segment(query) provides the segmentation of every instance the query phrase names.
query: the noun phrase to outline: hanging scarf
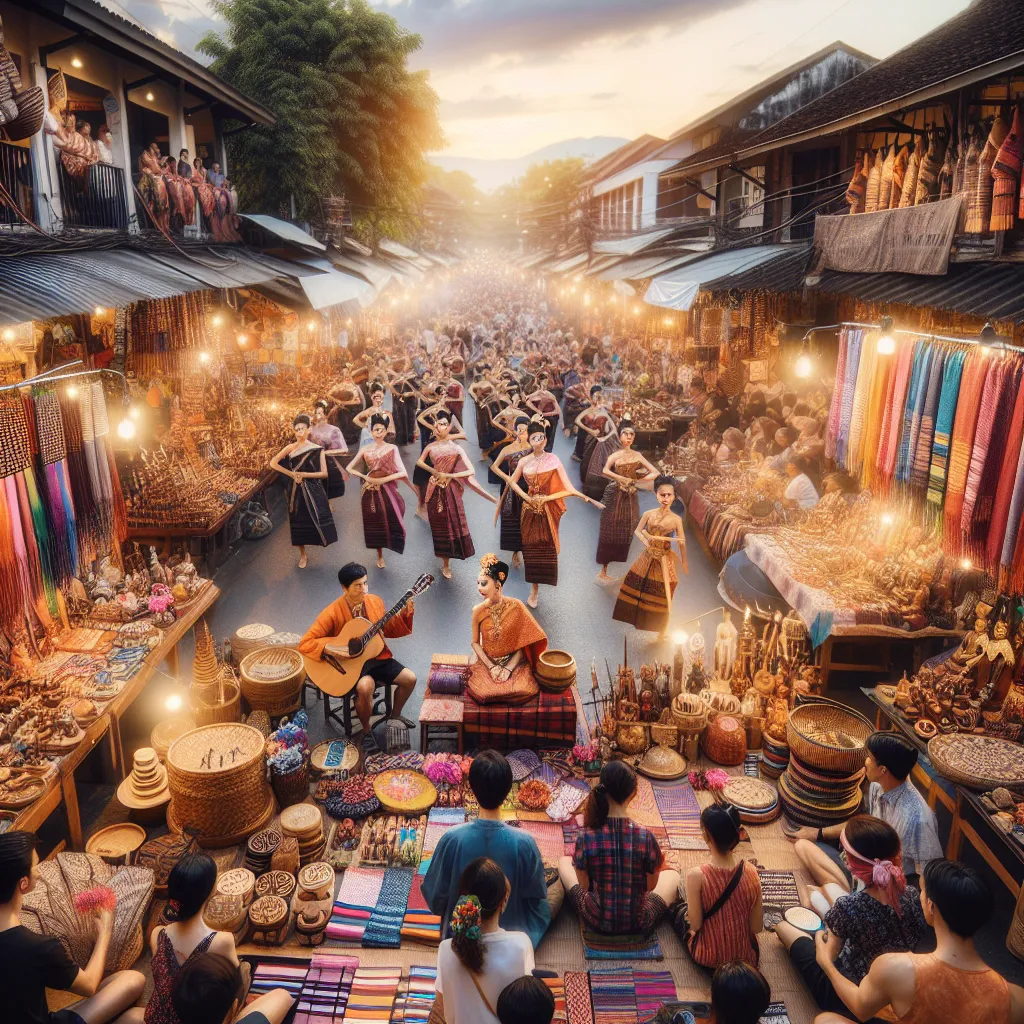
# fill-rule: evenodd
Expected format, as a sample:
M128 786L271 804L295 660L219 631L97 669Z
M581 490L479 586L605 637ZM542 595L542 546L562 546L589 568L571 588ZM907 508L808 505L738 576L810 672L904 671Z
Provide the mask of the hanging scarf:
M867 177L865 200L865 212L870 213L878 210L881 177L883 162L882 153L879 149L873 159L868 154L868 163L870 167Z
M79 400L67 397L62 391L58 397L67 448L66 473L69 494L73 495L78 549L78 569L84 571L94 556L101 550L103 534L99 511L93 498L84 447Z
M902 483L908 483L919 437L925 397L927 390L934 350L934 346L927 342L919 342L915 356L911 382L908 392L898 456L896 461L895 478Z
M926 392L911 465L910 484L916 490L923 491L927 487L937 411L939 403L946 361L950 353L944 346L936 344L931 362Z
M896 914L898 918L902 918L900 899L907 886L906 878L903 872L901 854L897 853L892 860L869 859L860 854L851 844L844 828L840 836L841 845L846 852L848 866L852 875L869 886L873 886L883 891L886 896L886 901Z
M1014 227L1017 202L1018 180L1020 175L1022 154L1020 133L1019 108L1015 107L1012 125L1009 132L999 148L991 172L994 181L990 227L991 232L1010 230Z
M879 358L877 352L877 336L865 338L862 345L860 364L857 377L851 417L847 463L845 468L855 475L859 475L863 448L862 437L865 427L869 397L873 387L876 368Z
M957 147L951 144L947 148L944 162L939 174L938 184L939 200L948 198L952 196L957 162Z
M911 343L900 344L887 386L878 452L875 461L875 467L880 483L887 484L891 479L896 461L904 415L907 393L916 359L917 346Z
M980 217L972 218L971 210L978 198L977 193L978 182L979 160L981 153L981 146L977 138L972 137L967 151L965 163L962 190L965 196L965 200L962 205L959 230L964 231L972 230L967 224L974 223L981 224Z
M890 209L899 208L909 159L909 150L905 144L898 152L894 161L892 187L890 197Z
M851 214L863 213L865 208L865 200L867 177L867 171L870 154L865 152L856 164L854 172L846 193L846 201L850 209Z
M877 210L885 210L889 208L893 184L894 167L896 156L896 149L895 145L890 148L883 162L880 183L878 203Z
M1000 563L1012 507L1017 490L1021 449L1024 438L1024 389L1018 389L1014 401L1010 427L1003 451L985 553L985 566L994 572ZM1024 478L1021 482L1021 494L1024 495ZM1013 525L1015 533L1017 523Z
M840 332L836 374L827 424L827 429L825 441L825 457L834 460L836 453L836 444L842 407L846 365L849 342L849 333L847 328L843 328Z
M868 486L875 474L875 469L881 437L881 419L874 411L884 408L885 397L890 392L890 381L896 371L898 355L878 355L876 342L876 363L867 403L861 437L861 478L863 486Z
M848 341L843 388L843 395L835 448L835 461L844 467L848 467L848 453L851 422L862 349L865 333L863 329L848 329Z
M915 205L921 160L922 139L915 142L914 147L908 161L902 186L899 207L904 208L911 207Z
M929 471L927 501L941 509L945 496L950 442L959 402L959 394L966 353L962 350L956 350L945 362L942 385L935 423Z
M937 132L932 131L929 136L928 147L921 160L917 183L916 196L914 206L929 202L937 197L939 192L938 179L946 149L946 139Z

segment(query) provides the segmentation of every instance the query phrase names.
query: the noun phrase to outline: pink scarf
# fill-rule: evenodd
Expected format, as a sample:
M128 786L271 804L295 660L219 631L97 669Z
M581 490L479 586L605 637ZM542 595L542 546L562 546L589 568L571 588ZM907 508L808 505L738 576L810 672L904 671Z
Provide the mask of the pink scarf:
M849 842L844 829L840 836L840 842L847 855L848 867L853 876L870 886L874 886L884 891L888 904L901 919L900 898L907 885L906 877L903 872L901 855L897 854L893 860L869 860L857 852Z

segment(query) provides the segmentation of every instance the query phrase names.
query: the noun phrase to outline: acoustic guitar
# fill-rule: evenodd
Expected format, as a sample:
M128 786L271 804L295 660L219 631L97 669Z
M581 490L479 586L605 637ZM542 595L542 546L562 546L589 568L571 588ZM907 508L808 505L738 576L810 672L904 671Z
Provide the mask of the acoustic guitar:
M327 640L323 653L323 661L303 655L307 675L322 692L334 697L342 697L351 692L362 675L365 664L380 655L385 645L381 633L387 623L404 609L410 600L426 591L436 580L431 574L422 574L391 609L376 624L363 617L357 617L348 622L338 636ZM348 651L347 655L337 651Z

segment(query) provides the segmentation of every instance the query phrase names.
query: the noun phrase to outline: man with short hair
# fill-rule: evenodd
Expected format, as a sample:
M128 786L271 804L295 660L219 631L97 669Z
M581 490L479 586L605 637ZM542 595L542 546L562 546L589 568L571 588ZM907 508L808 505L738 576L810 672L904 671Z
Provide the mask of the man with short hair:
M869 783L864 811L890 824L900 837L904 870L910 884L916 884L915 875L920 874L930 860L943 857L943 848L938 838L936 816L909 778L918 759L918 751L908 740L894 732L877 731L868 736L865 769ZM850 891L852 879L833 844L837 842L844 827L844 823L818 829L803 827L788 837L796 842L795 853L820 887L832 881Z
M935 929L936 945L934 953L885 953L876 958L858 986L839 972L834 963L843 942L823 931L816 932L816 959L844 1003L859 1020L867 1020L889 1006L895 1014L897 1024L1024 1024L1024 989L1010 984L979 957L972 938L991 917L995 903L990 889L974 870L956 862L936 858L928 863L923 872L920 899L926 922ZM851 1024L846 1017L832 1013L817 1016L815 1024Z
M330 647L330 643L352 619L362 617L375 624L386 615L386 608L382 599L369 593L367 568L359 563L350 561L338 571L338 579L344 593L320 613L299 644L300 653L316 660L325 660L324 653L347 657L348 651ZM379 746L370 731L370 721L374 694L378 685L393 684L397 687L391 718L401 718L401 711L415 688L416 675L395 659L386 644L379 656L367 662L357 683L355 705L363 729L363 743L368 753L375 753ZM383 637L393 639L411 635L413 628L414 605L411 599L402 610L382 628ZM410 729L415 723L401 719Z
M184 148L180 150L179 157L177 164L177 174L181 177L191 181L193 167L189 160L189 150Z
M239 966L221 954L207 952L190 958L178 968L171 987L171 1003L179 1021L187 1024L281 1024L292 1008L295 998L284 988L273 989L261 995L243 1007L245 993Z
M478 857L489 857L501 867L509 883L511 896L499 922L502 928L526 932L535 948L552 920L542 858L533 835L502 822L500 809L512 787L513 779L511 767L503 755L493 750L485 750L475 757L470 766L469 783L480 807L477 820L446 830L435 849L422 885L422 892L433 914L442 917L443 938L449 936L451 917L459 898L459 882L463 869Z
M142 1021L143 1008L133 1009L145 989L145 977L137 971L120 971L103 980L113 925L113 912L103 909L96 913L96 943L86 967L82 969L73 962L58 938L39 935L21 924L20 915L24 897L34 889L38 879L38 862L34 834L17 829L0 835L0 990L3 1008L0 1017L6 1024L105 1024L114 1020L120 1024L137 1024ZM48 1010L46 988L73 993L84 998L70 1007L52 1013Z
M218 162L214 162L207 176L207 179L211 185L218 188L223 187L226 177L222 172Z

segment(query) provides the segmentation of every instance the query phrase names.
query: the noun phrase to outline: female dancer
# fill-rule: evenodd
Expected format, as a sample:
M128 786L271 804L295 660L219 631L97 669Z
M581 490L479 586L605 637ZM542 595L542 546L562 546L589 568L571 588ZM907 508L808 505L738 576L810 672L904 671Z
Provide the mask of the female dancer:
M289 503L289 516L292 545L299 548L300 556L298 564L299 569L307 567L306 545L328 546L338 541L337 532L330 508L325 484L328 477L325 452L323 448L309 440L308 433L311 425L310 416L299 413L292 422L297 441L284 447L270 462L270 467L293 480Z
M369 394L371 405L356 415L353 419L353 424L361 429L359 445L363 447L373 442L373 437L369 427L372 417L380 416L385 419L387 428L386 435L386 441L393 444L396 439L396 431L394 421L390 412L384 408L385 387L379 382L375 381L369 385Z
M521 520L522 498L509 484L518 464L531 450L528 438L529 432L529 420L522 415L515 423L516 439L501 449L490 470L505 483L495 516L501 518L500 535L500 549L512 552L511 565L516 568L520 567L520 553L522 549Z
M348 477L341 457L348 454L348 448L341 430L327 421L328 402L320 398L314 403L309 438L325 450L328 471L327 490L328 499L343 496L345 492L345 483Z
M453 441L467 438L458 420L453 421L445 403L446 389L441 386L435 387L428 393L425 386L417 391L423 408L416 421L420 428L421 458L414 466L413 483L417 486L419 496L416 515L424 520L428 519L425 505L427 485L430 481L430 474L421 464L423 454L428 446L437 436L434 426L437 416L442 412L447 414L449 426L447 436Z
M510 485L522 498L521 531L526 580L533 585L526 603L532 608L537 608L540 584L557 585L559 542L558 524L565 511L565 497L575 496L603 510L604 506L573 487L561 461L555 454L544 451L547 440L547 424L542 416L530 421L528 439L532 452L520 460L510 480ZM528 494L518 485L521 479L528 485Z
M613 581L608 572L608 563L627 560L630 546L639 518L638 488L650 489L659 472L644 456L631 450L636 436L631 420L624 418L619 425L619 442L622 447L607 458L602 473L609 480L602 499L605 508L601 516L596 560L602 568L596 578L598 583L609 583Z
M442 576L451 580L450 559L467 559L475 553L463 504L463 482L489 501L497 503L497 499L482 488L476 480L471 464L464 450L450 435L452 417L445 407L433 414L432 429L436 440L427 445L416 465L428 475L424 496L433 539L435 556L442 558Z
M347 467L348 472L364 481L361 493L361 512L366 546L377 550L377 568L386 568L383 552L384 547L401 554L404 550L406 536L404 524L405 503L398 491L398 482L403 481L415 491L409 481L397 447L386 441L388 422L382 415L376 414L370 419L371 443L361 448ZM366 472L361 472L356 468L362 461Z
M602 401L603 388L599 384L590 388L590 404L575 418L574 425L578 429L573 458L580 466L580 483L585 483L588 463L598 436L606 430L606 421L611 420L610 414L603 408Z
M531 412L544 418L547 424L548 441L545 450L551 453L559 420L560 412L558 400L552 392L548 389L549 375L542 371L537 376L537 389L524 399L524 404Z
M358 446L360 430L353 422L354 413L362 409L364 403L361 390L352 378L350 373L346 368L341 382L331 387L327 397L334 403L328 414L329 421L339 427L349 448Z
M675 498L673 478L663 475L654 480L654 489L659 507L646 512L641 518L634 534L645 544L645 550L632 565L621 585L613 613L613 619L633 624L638 629L660 632L662 639L667 636L671 604L678 578L671 549L671 538L675 534L683 573L688 573L683 521L671 508Z
M596 421L596 425L592 427L587 425L585 419L586 414L581 414L576 421L583 431L591 436L586 440L580 468L580 478L584 493L595 499L602 497L606 484L606 479L603 475L603 469L609 456L619 448L617 425L613 416L603 405L603 391L599 390L594 396L595 406L590 410L592 423Z
M401 447L416 440L416 391L412 383L413 373L410 371L391 375L387 387L392 395L396 438L395 443Z

